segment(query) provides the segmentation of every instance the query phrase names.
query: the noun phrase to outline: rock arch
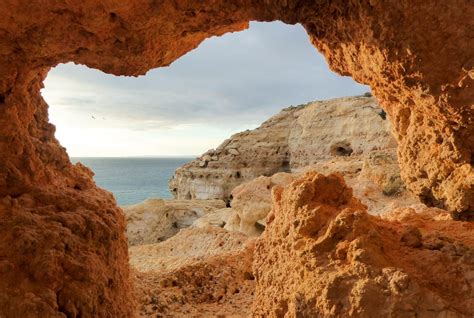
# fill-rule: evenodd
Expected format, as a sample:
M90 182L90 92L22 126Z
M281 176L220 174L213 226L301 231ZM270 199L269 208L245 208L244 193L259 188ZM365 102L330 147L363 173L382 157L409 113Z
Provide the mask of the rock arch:
M469 0L437 1L413 0L368 0L358 1L336 0L236 0L194 1L184 0L96 1L88 0L75 3L63 1L41 2L22 0L8 0L0 8L0 241L0 313L10 317L62 316L89 316L112 317L130 316L132 308L123 217L110 195L93 184L91 172L83 166L71 164L65 151L54 137L54 127L48 121L47 106L40 94L42 82L50 68L62 62L74 61L112 74L138 76L153 68L167 65L194 48L207 37L245 29L251 20L266 21L280 20L288 24L300 23L305 27L314 46L323 53L333 70L370 86L391 120L399 143L399 157L403 177L409 189L421 197L427 204L447 208L459 217L469 217L474 210L474 57L473 22L474 8Z

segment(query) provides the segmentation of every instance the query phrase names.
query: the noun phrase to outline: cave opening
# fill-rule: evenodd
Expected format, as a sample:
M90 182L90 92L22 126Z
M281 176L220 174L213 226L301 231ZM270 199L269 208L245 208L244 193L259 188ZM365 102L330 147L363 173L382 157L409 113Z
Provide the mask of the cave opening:
M287 25L280 22L266 23L251 23L249 30L207 39L196 49L182 57L168 67L151 70L144 76L136 78L110 75L81 65L62 64L49 71L42 94L49 105L49 119L56 127L56 137L66 149L73 162L81 162L93 170L98 185L114 193L119 205L135 204L151 197L169 199L179 194L176 186L169 190L167 184L176 169L208 150L216 147L221 142L235 133L254 128L284 107L314 100L364 94L369 88L356 82L348 77L342 77L332 72L323 58L308 41L307 34L300 25ZM231 177L244 180L245 167L251 163L243 162L244 171L235 171ZM291 172L289 160L285 160L279 171ZM183 196L186 200L196 197L187 190ZM209 157L202 165L204 169L213 160Z
M180 192L178 187L168 188L168 182L174 171L210 148L214 148L234 133L254 128L283 108L316 100L363 94L369 87L357 83L350 78L337 75L329 70L325 59L310 45L303 27L273 23L252 23L249 30L207 40L198 48L178 60L169 67L152 70L145 76L137 78L115 77L79 65L67 64L59 65L48 74L42 94L49 105L50 120L56 127L56 137L66 149L73 163L81 162L95 173L94 179L98 186L113 193L127 220L127 240L132 268L146 272L151 260L157 266L157 259L165 257L149 252L145 258L138 256L142 246L166 246L179 233L197 222L211 210L232 208L233 194L223 196L223 205L213 202L189 209L183 202L195 199L195 191L185 191L181 202L170 202ZM236 171L224 174L236 182L244 182L255 156ZM292 172L288 152L284 152L284 161L276 171L264 173L269 176L277 172ZM261 234L266 227L263 219L249 223L254 235ZM199 167L205 169L212 167L214 154L209 154ZM193 239L194 249L200 251L199 243L206 237ZM173 246L166 253L174 255L184 249ZM238 232L241 218L235 215L233 225ZM212 221L220 228L228 227L230 222ZM192 178L201 182L203 173L195 173ZM237 149L228 154L237 157L242 155ZM255 280L245 271L246 282ZM163 218L156 216L165 211ZM264 189L270 194L271 187Z
M458 216L473 210L472 127L472 43L468 41L474 8L465 0L460 0L454 5L447 2L407 1L318 1L203 1L114 1L50 2L16 1L2 8L1 30L0 123L0 227L2 235L0 242L0 316L15 317L96 317L131 317L135 310L133 286L137 277L151 288L153 295L139 296L144 315L177 311L193 316L193 309L184 305L226 301L230 294L256 296L250 313L259 316L329 314L359 313L370 316L428 314L443 316L473 316L468 274L472 272L472 223L451 220L443 211L429 208L422 221L413 209L381 219L365 214L340 177L309 174L284 192L279 187L272 191L281 208L271 216L265 234L274 229L257 247L256 253L242 245L242 237L229 235L213 241L190 235L184 247L195 253L203 242L213 242L224 249L230 245L243 248L231 259L214 258L207 266L193 266L158 278L142 276L130 270L129 260L146 268L154 264L137 262L135 251L128 250L123 213L110 194L94 184L91 172L80 164L72 165L67 154L54 137L54 128L49 123L47 105L38 93L49 68L63 62L74 61L117 75L141 75L153 68L166 66L197 47L205 38L247 28L250 20L302 23L315 47L324 54L332 70L370 85L383 106L398 140L398 154L407 188L414 194ZM106 134L96 131L85 139L89 125L73 114L68 126L82 128L76 139L92 146ZM125 89L118 89L113 93L134 110L127 123L138 113L153 121L153 113L144 112L133 100L124 100ZM109 146L123 144L132 133L121 134L114 129L112 139L93 150L98 154ZM246 278L252 270L258 290L229 279L224 270ZM375 147L378 156L367 161L360 171L373 164L390 163L389 156ZM167 241L181 224L170 218L171 227L157 239ZM156 254L174 256L183 249L167 245ZM60 125L51 112L51 120L58 125L57 136L72 156L72 147L62 138ZM205 123L221 123L218 111L229 106L224 101L215 107L214 118ZM202 115L184 99L183 115ZM189 283L193 285L190 293L164 293ZM257 65L264 66L280 51L275 47ZM288 93L287 84L279 85L268 84L278 94ZM126 146L129 151L146 142L141 136ZM255 117L255 109L264 109L264 103L240 111ZM343 274L332 265L342 262L352 265ZM166 202L157 198L146 204L166 208ZM211 156L198 161L206 168L214 166ZM233 302L240 312L251 307L250 303ZM271 189L262 188L245 194L259 196ZM234 147L228 154L237 157L246 154ZM357 155L360 144L351 140L352 153ZM328 184L328 191L316 192L317 184ZM256 67L241 67L251 69L256 77L264 73ZM331 232L317 231L324 223L330 225ZM103 117L88 113L89 119L97 121ZM302 227L290 236L289 226ZM278 79L290 74L279 68ZM106 86L92 85L105 95ZM315 85L298 77L298 84ZM313 262L315 253L325 262ZM327 309L327 303L345 304ZM316 243L306 240L308 235L318 239ZM120 109L120 102L106 109ZM146 126L139 124L135 131L143 131ZM340 293L327 293L328 289L345 291ZM86 90L76 89L69 97ZM332 142L326 142L322 148L328 149ZM253 221L244 215L240 221ZM293 48L286 41L283 49ZM195 81L206 83L200 75ZM262 166L273 164L267 159ZM137 90L137 96L148 96ZM171 140L170 130L164 133Z

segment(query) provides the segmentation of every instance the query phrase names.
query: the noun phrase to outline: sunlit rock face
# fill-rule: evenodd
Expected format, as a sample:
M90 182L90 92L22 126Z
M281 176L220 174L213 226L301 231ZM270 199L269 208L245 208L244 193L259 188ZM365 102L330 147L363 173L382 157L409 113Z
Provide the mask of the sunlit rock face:
M360 161L371 152L377 150L395 150L396 142L391 133L390 123L386 119L386 115L374 98L367 96L358 96L311 102L303 105L287 107L264 122L260 127L235 134L223 142L215 149L211 149L195 160L184 165L177 170L169 183L170 190L177 199L222 199L231 202L233 189L237 186L261 176L270 176L279 172L296 172L310 165L332 160L344 159L349 156L354 161Z
M246 234L249 236L257 236L261 234L265 226L265 220L272 207L271 189L276 186L285 186L295 179L294 175L286 173L278 173L270 177L261 176L247 183L238 186L232 191L233 198L231 211L233 212L228 219L224 228L233 231L238 231Z
M410 0L364 1L211 1L112 1L50 2L19 0L7 1L0 8L0 267L0 314L9 317L130 317L133 310L128 271L124 218L111 196L94 185L90 172L82 166L71 164L65 151L54 137L54 127L48 123L47 106L40 94L41 83L49 69L58 63L72 61L118 75L140 75L152 68L167 65L192 49L207 37L245 29L249 20L264 21L280 20L287 23L300 23L305 27L314 46L325 55L330 67L336 72L371 86L374 94L387 113L397 139L402 175L408 187L428 204L447 208L460 218L468 218L474 208L474 178L473 163L474 135L472 35L474 8L469 0L440 1Z
M254 256L254 272L256 279L256 288L252 314L257 317L314 317L352 317L470 317L474 312L474 281L471 276L474 265L474 241L471 234L474 229L474 224L453 221L446 211L433 208L428 208L418 214L411 208L400 209L379 217L369 215L361 202L352 196L352 190L345 185L342 176L335 174L327 176L312 172L284 187L273 187L274 208L267 218L267 229L257 241Z

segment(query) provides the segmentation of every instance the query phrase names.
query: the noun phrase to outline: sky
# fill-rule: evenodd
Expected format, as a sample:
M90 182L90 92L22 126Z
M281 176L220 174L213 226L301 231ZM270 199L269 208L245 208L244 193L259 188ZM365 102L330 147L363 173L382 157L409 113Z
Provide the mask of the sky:
M194 156L216 147L234 133L247 129L253 129L286 106L303 104L311 101L346 96L359 95L369 91L369 87L357 83L348 77L342 77L330 71L323 57L311 44L303 28L299 25L286 25L280 22L252 23L248 30L211 38L167 67L150 70L144 77L118 77L71 63L59 65L48 74L42 94L50 106L50 121L57 126L56 137L72 157L126 157L149 156Z

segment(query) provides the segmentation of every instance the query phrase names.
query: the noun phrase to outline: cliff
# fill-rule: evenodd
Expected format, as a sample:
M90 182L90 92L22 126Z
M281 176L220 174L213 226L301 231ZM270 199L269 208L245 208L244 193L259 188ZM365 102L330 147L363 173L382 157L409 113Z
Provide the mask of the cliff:
M315 314L326 317L352 316L357 317L471 317L473 305L474 240L471 234L474 229L474 223L454 221L447 211L422 205L390 209L377 216L367 214L367 207L358 199L339 173L325 176L314 171L298 175L279 173L269 177L263 176L234 188L234 207L225 209L217 208L199 219L189 228L183 229L169 239L159 243L131 246L129 250L139 304L137 315L147 317L164 314L175 317L203 316L258 317L311 317ZM262 233L262 228L254 227L257 220L267 228L257 239L248 236ZM234 211L234 215L227 215L222 211ZM237 215L239 222L232 221Z
M285 109L265 122L256 129L235 134L216 148L210 150L195 160L177 169L168 186L176 199L221 199L231 201L231 191L238 185L260 176L270 176L278 172L297 172L307 166L336 158L350 157L362 161L372 150L395 150L397 145L390 131L390 123L374 98L361 96L357 97L341 98L325 101L319 101Z

